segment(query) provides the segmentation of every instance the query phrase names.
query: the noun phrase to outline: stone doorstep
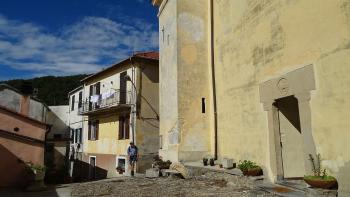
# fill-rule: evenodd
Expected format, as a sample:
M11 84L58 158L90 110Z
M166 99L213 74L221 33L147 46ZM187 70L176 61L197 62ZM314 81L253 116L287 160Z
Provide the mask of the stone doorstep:
M271 183L265 183L267 182L259 184L258 183L257 187L265 191L279 196L288 197L306 197L306 193L298 190L295 190L291 188L275 184Z
M259 188L267 192L281 196L290 197L297 197L301 196L310 197L337 197L337 191L335 190L329 190L313 188L306 186L304 187L306 188L302 188L303 185L299 184L301 185L296 186L292 184L284 183L279 183L275 184L271 183L264 183L256 185L259 187Z

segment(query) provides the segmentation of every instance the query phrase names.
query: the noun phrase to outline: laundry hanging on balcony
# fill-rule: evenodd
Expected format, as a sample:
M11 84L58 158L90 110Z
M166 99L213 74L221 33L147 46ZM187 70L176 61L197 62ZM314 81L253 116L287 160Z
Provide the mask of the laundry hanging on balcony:
M106 99L110 97L114 96L115 91L113 90L109 90L109 91L102 93L101 97L102 95L102 99Z
M99 99L99 95L92 95L94 96L90 96L90 102L95 103L97 103Z

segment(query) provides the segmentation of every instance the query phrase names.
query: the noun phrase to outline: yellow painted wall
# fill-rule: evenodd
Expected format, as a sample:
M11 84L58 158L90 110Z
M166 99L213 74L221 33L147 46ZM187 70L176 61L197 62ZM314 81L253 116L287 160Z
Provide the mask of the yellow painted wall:
M258 85L261 83L306 65L313 64L315 72L316 88L311 97L312 129L317 151L324 157L323 165L339 180L340 196L346 196L350 194L350 159L348 138L350 140L350 123L347 119L350 115L350 86L350 2L346 0L296 0L292 1L276 0L265 1L259 0L222 0L214 2L215 32L215 59L217 86L218 107L219 157L231 157L237 159L250 159L258 162L268 168L267 115L260 102Z
M142 66L139 80L142 84L138 92L143 96L139 100L140 103L139 108L139 116L137 120L136 135L136 142L139 149L139 153L147 155L150 154L157 154L159 147L159 84L159 78L158 65L147 64L147 66L145 62Z
M107 115L109 114L98 117L99 118L95 117L100 121L99 128L99 133L98 140L93 141L89 140L87 141L87 145L88 149L84 152L91 153L104 154L127 155L127 148L129 145L130 140L118 140L119 124L119 117L116 115Z
M109 90L112 88L119 89L119 81L120 73L127 69L128 75L135 80L133 80L137 89L139 96L137 107L136 130L133 132L133 127L132 125L133 119L131 111L132 107L128 110L122 109L117 110L113 109L105 113L93 114L84 117L85 120L83 129L84 133L84 144L83 153L100 155L105 154L112 158L113 155L120 156L126 156L130 141L133 139L133 133L135 134L135 144L138 146L141 159L139 160L137 168L138 172L142 172L151 167L152 159L155 154L157 154L159 146L159 121L155 112L159 114L158 83L159 85L158 68L158 61L154 60L144 60L137 58L133 62L133 69L131 65L105 73L98 77L92 79L85 83L85 98L88 98L89 92L89 85L101 82L101 93ZM124 140L118 140L119 128L119 115L125 115L126 113L130 113L130 139ZM99 128L98 139L93 141L88 139L88 120L99 120ZM127 90L131 92L135 90L130 81L127 84ZM110 157L109 160L104 160L105 164L110 162ZM133 98L130 98L132 103L134 102Z
M96 117L90 115L90 119L96 119L100 120L100 124L99 139L95 141L88 140L88 123L89 117L84 115L83 132L83 152L88 153L110 154L125 155L128 153L126 151L129 144L129 140L118 140L118 132L119 122L118 111L113 112L113 113L97 115ZM132 66L129 64L118 67L100 75L92 78L86 81L84 85L83 101L87 100L89 96L89 86L98 82L102 83L100 89L101 93L106 92L112 89L120 90L120 73L126 71L129 76L133 78L134 74ZM133 88L131 83L129 81L127 84L127 91L131 92ZM131 100L131 94L127 94L127 100Z

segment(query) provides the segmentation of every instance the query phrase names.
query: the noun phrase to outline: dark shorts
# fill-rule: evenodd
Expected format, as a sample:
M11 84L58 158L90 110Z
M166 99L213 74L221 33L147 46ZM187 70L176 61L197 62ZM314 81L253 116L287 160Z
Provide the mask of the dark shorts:
M137 156L130 156L130 161L129 159L130 164L137 162Z

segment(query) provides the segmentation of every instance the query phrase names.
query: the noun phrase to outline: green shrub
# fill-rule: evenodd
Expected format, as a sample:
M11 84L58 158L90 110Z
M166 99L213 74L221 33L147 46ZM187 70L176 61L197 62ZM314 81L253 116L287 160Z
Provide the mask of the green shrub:
M33 162L28 162L27 165L30 170L36 174L36 173L45 172L46 168L46 167L41 165L35 164L31 163Z
M309 153L309 159L311 163L313 174L313 176L304 176L305 179L323 180L335 180L335 178L331 176L328 176L326 169L322 168L321 164L322 158L321 160L321 155L319 154L316 155L316 160L311 153L310 155Z
M258 168L259 166L254 162L247 160L243 160L245 161L239 161L238 168L243 171L246 171L253 168Z

